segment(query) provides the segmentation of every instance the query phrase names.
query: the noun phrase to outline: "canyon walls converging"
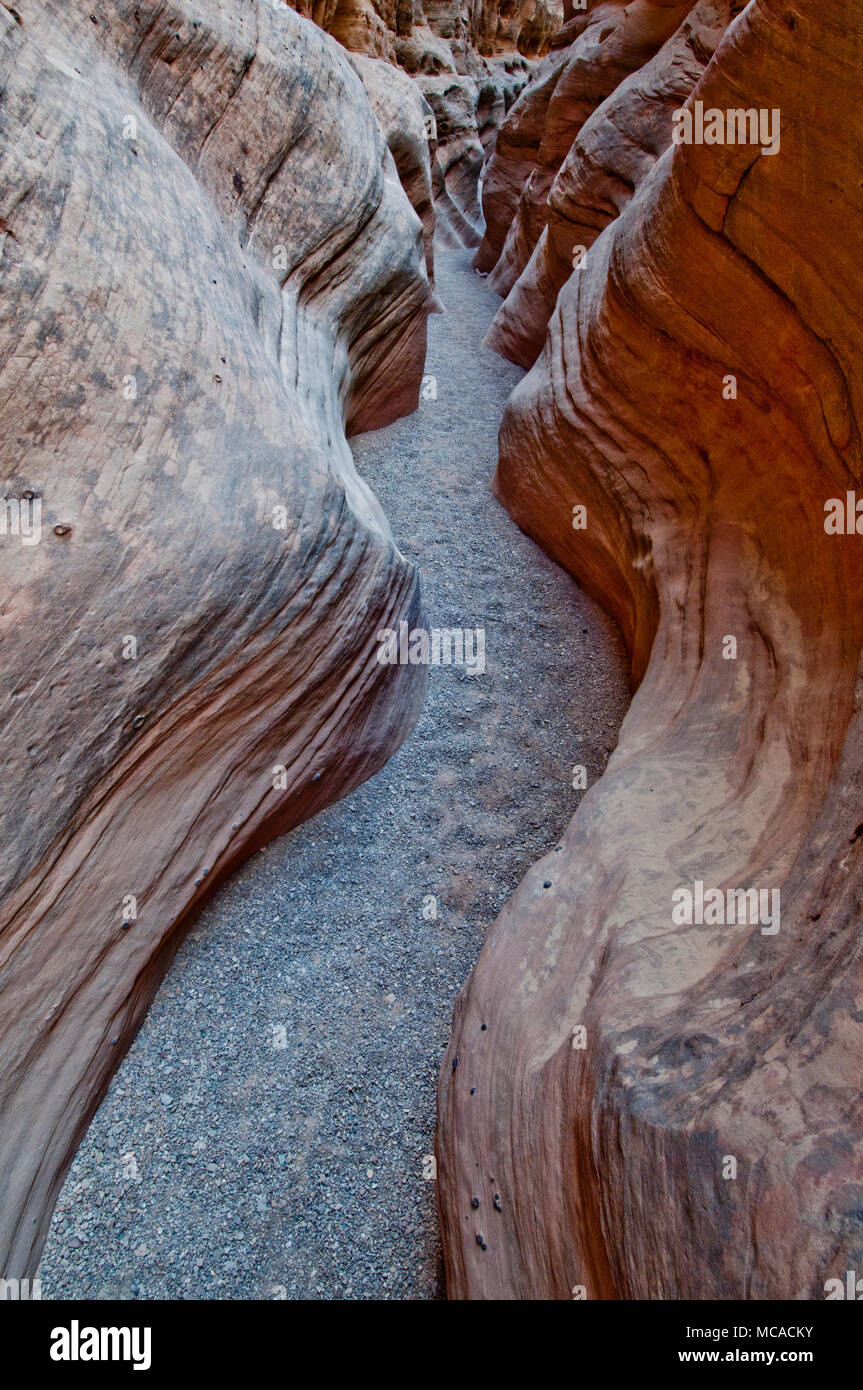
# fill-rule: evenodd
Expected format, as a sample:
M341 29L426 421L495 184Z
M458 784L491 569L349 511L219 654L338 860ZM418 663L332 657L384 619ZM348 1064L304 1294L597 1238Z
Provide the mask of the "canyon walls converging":
M375 632L419 616L417 572L396 549L379 505L355 472L344 429L370 429L416 407L423 367L429 290L421 231L354 66L329 36L273 0L158 0L70 5L59 0L21 0L0 8L0 242L0 395L6 508L2 546L2 906L0 910L0 1271L7 1278L32 1274L63 1171L110 1077L134 1034L184 926L209 889L257 845L304 819L375 771L411 730L424 697L424 668L379 665Z
M693 6L693 0L658 3L653 0L604 0L587 9L583 4L555 36L553 49L503 125L485 179L482 199L487 227L475 261L478 270L491 271L491 284L501 293L506 293L525 266L548 217L548 197L554 179L582 126L625 78L642 67L673 34Z
M355 465L346 436L390 423L418 406L434 287L434 240L465 248L501 299L485 343L527 370L502 418L494 491L515 522L613 614L627 642L635 694L616 750L555 849L531 869L496 919L459 1002L438 1088L437 1197L450 1297L489 1299L812 1299L863 1262L863 991L859 923L863 890L863 541L861 294L863 15L846 0L311 0L22 0L0 4L0 437L3 441L0 800L0 1277L32 1276L64 1172L183 935L206 897L256 847L305 820L376 772L413 729L425 696L425 667L378 662L377 632L422 619L418 577Z
M486 338L487 345L526 367L532 366L542 348L558 294L601 231L622 212L656 160L671 143L673 116L694 88L732 16L742 8L743 0L700 0L655 55L622 80L598 106L558 103L571 119L555 121L556 142L551 147L551 168L544 173L535 169L528 180L503 251L492 273L492 284L507 297ZM588 75L610 47L608 38L596 45L596 23L585 28L568 60L586 89L592 87ZM538 222L535 213L536 184L545 190ZM588 50L579 66L578 50ZM564 85L561 80L556 89L555 101ZM603 86L619 74L617 68ZM621 25L621 39L628 33Z
M856 248L863 214L858 76L863 66L863 17L850 0L750 0L748 6L636 4L599 3L567 20L565 52L556 47L504 125L485 185L488 231L479 255L507 298L491 336L496 346L532 368L511 399L501 430L496 492L517 522L614 612L630 647L636 694L606 774L586 795L560 846L529 873L498 917L461 999L439 1086L438 1190L450 1295L471 1298L824 1298L825 1282L863 1263L863 1148L860 908L863 868L861 813L861 540L854 532L854 491L861 488L861 270ZM782 912L726 921L716 893L702 923L678 907L690 894L755 890ZM766 119L757 138L697 143L698 120L745 107ZM673 143L671 109L686 105L691 135Z

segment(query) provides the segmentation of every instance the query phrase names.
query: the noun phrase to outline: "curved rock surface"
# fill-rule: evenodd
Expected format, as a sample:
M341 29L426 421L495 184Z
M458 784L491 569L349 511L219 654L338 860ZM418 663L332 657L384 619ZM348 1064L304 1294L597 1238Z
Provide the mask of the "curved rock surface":
M0 269L0 420L6 451L2 568L3 752L0 942L0 1270L8 1278L32 1273L62 1173L190 918L208 893L251 849L314 813L376 770L410 730L423 698L424 668L380 666L375 632L419 616L415 569L396 550L380 507L354 470L344 428L369 429L416 407L423 364L428 296L420 223L408 202L357 73L333 40L284 5L194 0L91 4L20 0L16 9L0 7Z
M482 193L486 230L475 263L478 269L492 272L491 285L504 296L526 265L547 221L547 202L552 183L582 126L623 80L638 69L662 47L694 5L691 0L600 0L589 8L571 15L553 40L553 50L514 107L500 133L494 158L490 161Z
M360 75L388 147L393 157L403 188L422 223L425 260L430 289L434 287L434 239L436 218L433 197L432 173L428 132L432 111L416 84L405 74L383 61L359 54L352 60ZM431 306L440 309L435 297Z
M427 622L435 628L472 617L484 630L487 670L475 678L452 666L432 667L423 713L410 739L377 775L333 806L252 856L209 901L178 953L65 1178L39 1268L43 1298L222 1299L422 1299L442 1296L438 1224L424 1159L433 1149L436 1072L449 1037L452 1004L504 899L535 858L554 846L580 796L570 785L568 749L572 743L597 778L606 764L628 701L624 653L609 619L516 526L483 485L495 457L501 411L521 371L478 347L496 306L494 292L471 270L466 250L437 249L441 292L452 311L430 319L427 369L439 383L438 399L422 398L415 414L350 442L359 472L372 483L404 551L417 561ZM274 1024L283 1029L282 1046L274 1047Z
M427 105L426 130L431 155L433 192L442 239L449 246L480 244L482 219L479 201L479 184L485 157L500 123L529 80L533 60L544 55L563 15L560 0L518 0L513 6L496 0L417 0L411 5L374 0L349 0L348 4L298 2L295 7L326 29L350 51L398 65L415 80Z
M486 345L525 367L532 366L544 344L550 318L563 284L578 270L597 236L627 205L658 157L672 144L673 114L688 98L733 16L742 9L744 0L700 0L656 56L622 82L583 124L550 188L547 203L547 221L527 264L513 285L486 338Z
M860 535L830 533L861 491L863 386L859 339L862 270L855 250L863 217L857 84L863 57L863 18L850 0L752 0L726 32L686 105L781 113L781 149L763 156L757 144L686 144L647 154L637 189L560 293L540 358L512 396L501 431L497 491L515 519L615 613L630 647L636 693L606 774L585 796L560 848L530 871L497 920L459 1005L439 1088L438 1187L450 1295L469 1298L812 1299L863 1261L863 1145L860 903L863 884ZM702 890L766 892L757 920L722 924L715 907L689 926L680 912L681 888L696 896Z

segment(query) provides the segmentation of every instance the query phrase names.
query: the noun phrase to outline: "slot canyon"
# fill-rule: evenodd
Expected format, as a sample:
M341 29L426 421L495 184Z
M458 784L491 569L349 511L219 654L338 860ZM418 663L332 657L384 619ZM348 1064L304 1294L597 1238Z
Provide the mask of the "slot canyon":
M863 973L859 950L863 865L863 518L861 291L863 14L848 0L220 0L5 0L0 5L0 303L2 778L0 817L0 1281L39 1281L43 1299L814 1301L863 1265Z

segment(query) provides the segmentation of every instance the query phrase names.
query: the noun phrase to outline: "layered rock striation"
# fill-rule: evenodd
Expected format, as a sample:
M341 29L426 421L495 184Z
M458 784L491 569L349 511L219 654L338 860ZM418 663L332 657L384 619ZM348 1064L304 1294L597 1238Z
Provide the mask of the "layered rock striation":
M863 367L858 346L862 280L855 235L863 220L857 78L863 59L863 19L849 0L752 0L715 41L722 7L626 7L626 16L601 3L571 22L578 35L554 88L581 44L583 116L565 150L541 71L510 117L509 135L533 112L540 147L560 153L560 173L550 180L547 252L565 246L563 221L590 247L546 314L554 287L527 255L495 334L522 360L538 359L512 397L502 425L496 490L514 519L613 611L630 646L635 696L606 774L585 796L560 845L528 874L497 919L459 1005L439 1088L438 1189L450 1295L458 1298L817 1299L863 1262L863 1149L860 907L863 878L861 806L861 555L855 499L862 494ZM668 20L680 21L642 70L610 91L601 55L638 10L654 8L649 49ZM673 143L667 111L680 98L693 133L707 114L750 108L759 117L743 141ZM533 170L549 177L552 160L525 159L527 201L512 199L512 228L494 230L507 266L535 200ZM595 58L582 45L597 28Z
M491 272L491 284L500 294L507 294L526 265L549 216L548 199L553 182L582 127L625 78L638 71L661 48L693 7L693 0L598 0L568 11L566 21L553 38L552 49L504 123L484 180L483 199L485 233L474 263L480 271Z
M383 667L376 659L378 629L419 620L417 574L396 549L378 503L356 473L344 431L370 429L416 407L423 365L429 292L421 230L355 68L329 35L273 0L138 0L138 4L23 0L0 9L0 436L3 440L2 783L0 790L0 1274L17 1278L33 1273L62 1172L140 1021L183 929L208 893L250 850L309 816L374 772L409 732L424 695L422 667Z
M743 0L699 0L673 35L649 61L621 81L580 126L548 190L542 228L525 264L518 258L519 273L514 281L508 257L495 269L492 283L508 295L485 340L487 345L526 368L532 366L541 351L560 289L581 264L600 232L623 211L659 156L671 145L674 118L700 78L728 24L743 5ZM520 206L509 246L519 243L531 215ZM532 190L536 186L535 170L528 179ZM525 208L532 206L526 189Z
M513 5L501 5L500 0L419 0L406 4L377 0L350 0L346 3L311 4L301 0L295 6L338 39L349 51L392 65L413 77L422 97L439 234L444 244L478 246L483 231L479 189L485 159L497 129L527 82L536 60L545 54L562 17L561 0L519 0Z

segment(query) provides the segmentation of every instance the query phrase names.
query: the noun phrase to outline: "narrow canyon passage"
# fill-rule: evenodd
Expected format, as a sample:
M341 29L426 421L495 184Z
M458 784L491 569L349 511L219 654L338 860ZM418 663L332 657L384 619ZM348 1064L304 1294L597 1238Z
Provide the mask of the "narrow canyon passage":
M436 1077L450 1031L453 1002L503 901L533 861L553 847L581 796L571 785L573 764L585 764L591 784L602 772L628 701L623 649L612 623L513 523L488 492L503 404L521 372L478 345L500 301L469 265L469 253L438 249L438 286L447 313L430 318L427 372L434 380L415 415L352 442L359 470L381 500L401 551L420 568L427 626L485 629L486 670L474 677L457 667L431 667L429 697L415 732L382 772L348 797L254 856L211 900L178 954L72 1165L59 1200L41 1266L43 1297L132 1298L430 1298L443 1294L433 1183L423 1177L423 1156L433 1152Z

